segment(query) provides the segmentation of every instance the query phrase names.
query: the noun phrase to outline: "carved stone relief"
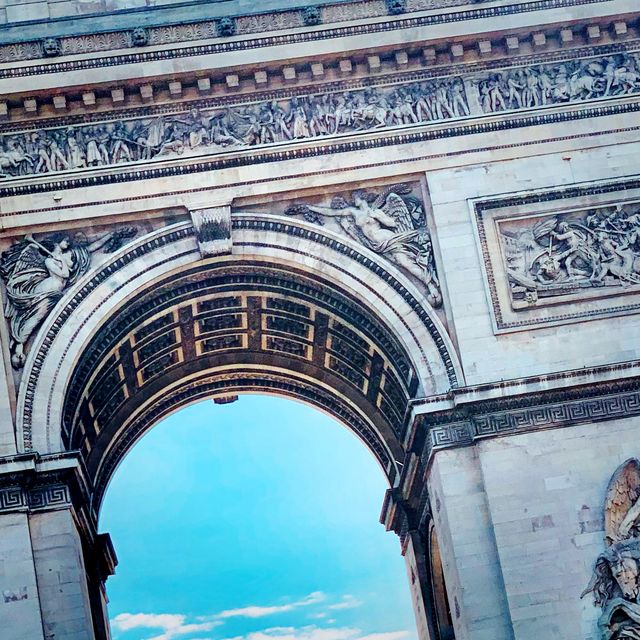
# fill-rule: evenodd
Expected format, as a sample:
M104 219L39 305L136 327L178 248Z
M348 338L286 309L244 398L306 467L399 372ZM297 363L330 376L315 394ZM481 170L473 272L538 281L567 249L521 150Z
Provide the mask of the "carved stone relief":
M640 463L637 459L629 459L619 467L611 479L607 491L604 510L606 550L596 560L593 577L581 597L592 593L596 605L602 608L602 613L598 621L598 630L602 640L639 639L640 633Z
M509 280L512 308L519 309L538 304L548 298L579 295L586 290L611 287L617 289L640 285L640 205L619 205L584 211L574 214L561 214L500 223L500 229L505 265Z
M565 61L551 65L540 65L495 73L484 79L475 81L478 99L484 113L493 113L507 110L527 108L536 108L549 105L635 93L640 87L639 59L637 54L619 54L596 59Z
M274 144L396 127L423 125L472 116L483 116L483 108L488 111L513 110L621 96L640 92L640 76L636 72L638 54L621 54L587 61L560 63L554 67L535 67L498 74L485 72L464 79L457 76L404 84L314 94L254 104L202 109L193 108L188 112L97 123L2 134L0 138L0 177L17 177L151 160L186 155L201 155L222 150Z
M421 284L426 289L428 302L435 308L442 306L442 296L436 268L431 237L427 225L425 209L419 191L419 185L397 184L383 189L369 190L356 190L348 194L334 196L330 201L306 201L290 205L283 211L286 215L300 217L311 223L323 225L346 234L369 249L390 261Z
M188 113L131 120L3 135L0 141L0 170L4 176L23 176L149 160L156 158L217 151L221 149L263 145L431 121L436 121L470 115L462 81L456 78L381 89L369 88L363 90L305 96L241 107L203 111L193 108Z
M15 369L23 368L26 356L26 345L64 293L88 271L96 260L93 256L98 252L111 253L117 250L128 240L137 234L136 227L122 227L116 230L89 237L84 232L49 234L36 238L29 234L0 254L0 278L5 286L4 314L8 324L10 340L11 362Z
M558 189L544 193L536 192L473 203L485 275L485 281L496 332L636 312L640 307L640 183L635 179L623 183L593 184L569 190Z
M231 213L229 204L224 206L212 207L204 209L192 210L191 215L200 251L202 258L230 253L232 249L231 226Z

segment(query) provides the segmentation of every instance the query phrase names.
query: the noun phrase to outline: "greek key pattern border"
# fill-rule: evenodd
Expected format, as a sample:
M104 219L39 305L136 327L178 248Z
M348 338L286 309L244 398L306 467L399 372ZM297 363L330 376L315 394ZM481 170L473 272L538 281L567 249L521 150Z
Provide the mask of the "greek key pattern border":
M71 497L69 487L65 484L60 483L58 484L50 484L25 488L21 486L11 486L0 488L0 513L16 511L37 511L65 507L71 505Z
M640 415L640 390L634 389L629 391L598 397L589 397L498 411L479 412L464 419L453 419L442 424L429 424L429 416L425 417L423 423L429 434L423 458L428 459L433 452L440 449L468 446L481 439L526 433L534 431L573 426L590 422L598 422L631 417Z

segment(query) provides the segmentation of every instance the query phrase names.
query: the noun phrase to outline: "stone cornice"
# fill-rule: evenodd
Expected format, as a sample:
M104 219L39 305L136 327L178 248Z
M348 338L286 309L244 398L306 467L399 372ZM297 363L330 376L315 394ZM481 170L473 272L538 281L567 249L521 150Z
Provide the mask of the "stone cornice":
M528 432L581 425L587 423L629 418L640 415L640 377L636 376L624 380L587 384L572 388L538 392L516 397L498 398L473 402L451 409L427 414L417 418L408 441L413 450L420 455L425 469L436 450L454 447L469 446L482 439L515 435Z
M142 46L167 45L219 39L224 42L229 40L229 34L221 33L220 21L228 18L213 7L206 5L200 8L198 21L186 22L169 7L156 7L153 15L146 11L145 19L137 23L135 17L140 11L135 9L105 15L99 23L107 26L96 29L96 16L74 17L73 21L67 19L49 20L45 23L32 22L27 32L32 34L40 29L40 39L25 39L24 25L10 24L0 27L0 32L4 45L0 45L0 63L44 59L53 55L60 57L132 49L137 45L131 30L137 27L145 30L146 41ZM316 19L306 16L306 6L269 12L231 16L233 36L249 36L318 26L316 33L318 38L326 37L322 29L329 25L344 24L365 20L372 22L377 18L385 18L384 22L389 23L389 9L382 0L356 0L349 2L320 6ZM610 0L515 0L478 9L477 4L483 0L408 0L406 11L394 17L394 23L401 25L401 20L417 12L440 12L432 23L450 22L479 17L491 17L526 11L537 11L569 6L610 2ZM47 51L43 41L48 38L57 40L56 52ZM172 12L163 18L159 15L162 10Z
M319 95L326 92L351 91L371 86L377 87L458 76L471 77L478 73L623 53L640 49L640 29L631 26L623 33L603 31L595 41L586 36L587 25L574 25L570 41L559 40L555 26L547 36L542 30L537 34L545 36L545 46L534 46L528 38L514 38L508 47L504 37L494 38L494 42L475 38L453 45L395 48L349 56L342 52L314 63L313 59L282 63L277 72L270 63L270 70L262 75L253 68L202 74L184 73L156 79L142 77L128 81L126 87L114 87L113 83L94 86L90 89L61 86L52 91L11 96L7 92L0 102L0 132L115 120L120 119L174 113L193 107L203 109L255 104L262 101L279 100L305 94ZM452 46L461 48L457 56L451 53ZM0 66L0 75L13 72L11 68L4 70Z
M17 511L27 511L31 512L70 507L75 493L80 499L77 505L81 505L88 494L83 466L77 452L69 452L41 456L34 452L0 459L0 512Z
M635 27L635 17L619 14L613 8L606 15L589 17L580 25L573 19L564 30L561 23L568 16L557 12L547 22L535 27L535 31L514 27L508 22L500 23L499 17L515 15L526 15L532 12L609 3L617 0L532 0L498 5L492 3L479 9L476 3L464 10L435 13L401 15L390 19L290 30L282 34L275 32L256 37L211 39L194 44L183 43L154 46L100 53L95 47L86 45L71 55L21 66L15 63L26 55L20 50L28 45L13 45L3 53L7 64L2 65L3 51L0 47L0 81L130 65L150 64L171 60L230 54L237 56L239 52L287 46L287 67L293 59L303 64L310 44L341 39L341 54L349 56L348 51L362 49L358 37L411 30L411 41L437 46L436 55L469 62L469 56L494 56L493 49L509 56L517 52L521 44L533 51L551 48L558 39L562 46L586 42L590 43L625 38ZM458 34L453 38L441 30L466 21L479 23L469 29L469 35ZM208 70L218 66L197 64L190 73L211 80ZM408 41L404 34L395 44L404 46ZM2 92L8 95L13 92L9 82ZM404 65L405 51L400 50L400 66ZM37 82L30 82L32 92L39 89ZM440 30L440 37L431 35L434 29ZM238 63L220 65L225 70ZM104 81L114 83L115 78L105 77ZM349 38L355 38L353 47L349 47ZM433 62L428 51L426 63ZM270 66L276 61L268 55ZM492 18L497 19L493 24L487 21ZM491 24L491 31L487 32L487 24ZM182 68L187 69L188 64L182 63ZM329 48L322 57L330 54Z
M203 0L186 0L177 7L168 4L142 7L133 7L105 13L99 12L29 21L30 39L26 39L24 33L24 23L7 23L0 26L0 32L3 42L40 45L32 53L38 57L45 57L40 41L33 38L61 38L62 53L76 43L64 41L85 37L98 40L100 36L122 35L122 43L134 46L129 31L136 28L146 28L149 44L163 42L168 38L175 42L186 42L219 35L218 22L225 18L233 19L236 35L242 35L302 27L383 17L391 14L385 0L341 0L299 4L281 1L279 6L272 1L268 12L260 2L251 7L245 7L242 12L230 13L228 6ZM484 0L408 0L402 13L446 9L479 3Z

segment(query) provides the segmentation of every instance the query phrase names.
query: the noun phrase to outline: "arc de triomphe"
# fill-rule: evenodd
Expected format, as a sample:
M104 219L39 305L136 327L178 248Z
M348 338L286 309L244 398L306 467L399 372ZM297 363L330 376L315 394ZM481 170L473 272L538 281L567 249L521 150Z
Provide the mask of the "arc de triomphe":
M355 432L380 463L390 482L380 521L401 540L421 640L640 639L639 569L640 555L640 377L640 6L633 0L330 0L299 7L283 0L250 3L167 0L148 6L134 0L23 0L0 4L0 277L4 317L0 324L0 636L5 640L105 640L108 636L105 584L117 561L108 535L97 526L102 496L117 465L145 431L167 414L205 397L225 401L240 393L257 391L297 398L328 412Z

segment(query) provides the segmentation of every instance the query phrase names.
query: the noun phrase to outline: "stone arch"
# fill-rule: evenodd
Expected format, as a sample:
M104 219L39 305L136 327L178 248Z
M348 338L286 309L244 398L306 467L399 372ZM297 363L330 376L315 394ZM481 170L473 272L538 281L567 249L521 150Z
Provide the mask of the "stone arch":
M200 398L255 391L283 394L310 403L326 411L353 430L374 454L392 484L398 477L404 454L403 438L412 398L446 392L460 380L460 367L443 325L418 288L397 269L366 249L342 237L309 224L277 216L238 213L233 216L233 252L227 256L201 259L191 223L178 223L148 234L124 247L107 262L89 273L65 295L42 327L31 350L21 384L18 408L18 436L22 451L43 454L79 450L87 471L92 514L96 519L101 497L114 469L135 441L164 415Z

